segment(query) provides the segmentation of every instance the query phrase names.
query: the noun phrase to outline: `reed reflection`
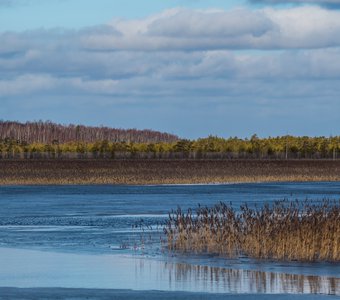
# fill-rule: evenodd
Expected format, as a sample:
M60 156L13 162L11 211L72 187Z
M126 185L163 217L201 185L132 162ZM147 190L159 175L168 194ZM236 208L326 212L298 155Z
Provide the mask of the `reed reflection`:
M340 278L336 278L321 276L312 276L281 273L275 273L251 270L228 269L217 267L193 265L182 263L164 263L164 271L162 275L168 277L170 289L174 289L193 290L211 292L236 293L252 293L275 294L317 294L340 295Z

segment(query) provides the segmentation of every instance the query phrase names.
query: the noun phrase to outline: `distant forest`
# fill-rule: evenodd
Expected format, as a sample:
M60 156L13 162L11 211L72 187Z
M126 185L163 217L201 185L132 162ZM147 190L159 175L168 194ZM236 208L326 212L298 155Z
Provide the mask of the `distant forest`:
M223 138L212 136L195 140L181 139L175 135L149 130L139 130L133 129L127 130L104 127L90 127L79 125L62 125L49 122L31 122L25 123L0 121L0 159L335 159L340 158L340 136L328 137L297 137L288 135L276 137L260 138L255 134L250 138L241 139L237 137Z
M34 143L47 144L62 144L72 142L77 142L90 143L107 140L113 142L151 143L164 142L173 142L179 139L176 135L149 130L126 129L117 129L106 127L94 127L79 125L63 125L50 122L30 122L24 123L5 121L0 121L0 140L4 140L8 139L30 144Z

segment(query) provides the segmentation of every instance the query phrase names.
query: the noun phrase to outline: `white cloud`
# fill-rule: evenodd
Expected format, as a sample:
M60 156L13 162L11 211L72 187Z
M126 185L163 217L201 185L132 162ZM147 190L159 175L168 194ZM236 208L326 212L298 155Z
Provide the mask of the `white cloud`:
M264 10L267 15L270 15L272 21L279 26L280 30L278 34L273 35L271 40L267 41L280 48L314 48L335 47L340 46L340 11L332 11L315 7L307 6L309 7L301 7L282 10L268 8Z
M307 3L311 4L330 5L340 5L340 0L250 0L251 2L264 3L269 4L288 3L296 3L300 4Z
M21 56L8 59L0 56L0 78L16 77L25 74L48 74L57 78L84 78L84 80L110 80L114 81L129 80L136 78L143 78L167 80L179 79L186 80L198 78L265 78L316 79L331 78L336 79L340 77L340 49L291 50L267 52L259 51L255 53L242 51L236 52L224 50L201 51L189 52L184 51L136 52L127 51L111 52L81 52L72 51L65 53L56 51L44 53L31 50Z
M261 50L280 49L310 49L340 46L340 11L311 6L304 6L285 9L278 9L268 8L253 10L244 8L225 11L209 10L203 11L183 9L174 9L144 19L128 20L116 20L106 25L76 31L68 30L40 30L17 33L13 32L0 33L0 54L13 54L26 50L53 51L85 50L96 51L189 51L239 49L257 49Z
M99 50L183 50L240 49L261 49L316 48L340 46L340 12L332 11L318 7L306 6L286 9L276 9L268 8L256 10L242 9L236 9L229 11L202 11L182 9L174 9L145 19L137 20L113 21L110 25L120 33L120 35L102 34L89 34L82 37L82 44L85 48Z
M83 96L94 95L119 97L137 101L143 101L147 98L155 98L159 101L167 96L174 100L189 97L202 98L207 97L218 98L243 97L256 97L275 98L288 96L297 97L313 97L317 95L324 95L335 97L339 91L337 83L340 77L340 49L273 52L265 53L260 52L255 54L242 52L236 53L228 51L177 52L115 53L95 53L93 57L86 53L73 54L66 57L64 61L54 53L51 61L47 55L39 60L33 55L33 62L12 69L7 66L7 70L0 72L0 97L11 96L23 97L29 94L74 95ZM321 83L326 89L317 90ZM0 69L4 68L0 59ZM91 63L87 64L90 59Z
M101 80L90 80L76 77L68 78L52 77L54 76L43 74L25 74L13 78L0 80L0 97L16 96L17 95L25 96L33 94L46 93L52 92L62 94L68 93L89 94L97 94L102 95L114 93L119 82L116 80L105 79Z
M247 9L236 9L229 11L195 11L182 9L174 13L164 16L163 14L160 18L156 18L151 22L149 23L147 29L144 33L151 36L155 36L175 38L181 37L182 38L224 38L239 37L244 35L258 37L263 35L274 28L274 25L269 18L259 11L255 12L250 11Z
M80 91L87 93L102 94L111 94L116 92L119 81L115 80L108 79L100 80L85 80L81 78L72 78L70 79L64 79L64 84L77 90Z
M240 111L247 108L250 112L258 106L284 115L289 110L301 108L306 103L310 103L319 109L325 100L338 108L340 68L340 12L327 10L317 7L306 6L287 9L264 8L259 10L239 9L231 11L211 10L203 11L175 9L147 18L135 20L115 20L110 24L75 31L69 30L37 30L18 33L14 32L0 33L0 102L22 101L28 97L35 99L37 107L40 100L47 107L48 98L68 108L69 99L75 99L90 116L95 102L102 103L102 107L112 107L117 104L128 107L154 107L165 110L171 107L202 107L202 115L207 107L223 107L225 113L234 108Z
M36 75L29 74L25 75L21 75L15 78L0 80L0 94L2 97L14 95L26 95L26 94L48 90L55 85L55 79L48 75Z

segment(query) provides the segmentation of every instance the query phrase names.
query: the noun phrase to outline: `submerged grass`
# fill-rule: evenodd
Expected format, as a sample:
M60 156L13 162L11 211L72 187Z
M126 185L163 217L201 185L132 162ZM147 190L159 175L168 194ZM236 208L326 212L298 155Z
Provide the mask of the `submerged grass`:
M292 202L288 201L279 201L271 205L267 204L260 208L251 208L246 204L242 205L238 211L234 210L231 206L222 202L211 208L199 206L194 214L191 208L185 213L179 208L171 213L165 231L168 241L168 247L172 250L200 253L211 253L223 255L229 257L235 257L243 255L254 258L265 259L311 261L340 261L340 201L326 200L319 202L314 202L310 200Z

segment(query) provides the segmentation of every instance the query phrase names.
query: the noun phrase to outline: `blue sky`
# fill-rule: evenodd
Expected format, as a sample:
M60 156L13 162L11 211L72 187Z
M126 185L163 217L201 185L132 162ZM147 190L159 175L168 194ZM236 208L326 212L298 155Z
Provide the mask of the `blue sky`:
M88 125L105 125L122 128L148 128L175 133L183 137L194 138L210 135L246 137L256 133L260 136L292 134L297 135L339 135L340 107L340 19L339 0L293 0L289 1L271 0L232 1L224 0L133 0L0 0L0 120L50 120L61 123L80 123Z
M88 26L93 26L108 22L114 18L142 18L169 8L176 7L186 7L195 9L218 8L228 9L237 6L243 5L246 2L242 0L147 0L46 0L16 0L12 1L0 0L3 4L0 10L0 25L2 30L13 30L20 31L29 29L44 28L53 28L57 27L78 29Z

